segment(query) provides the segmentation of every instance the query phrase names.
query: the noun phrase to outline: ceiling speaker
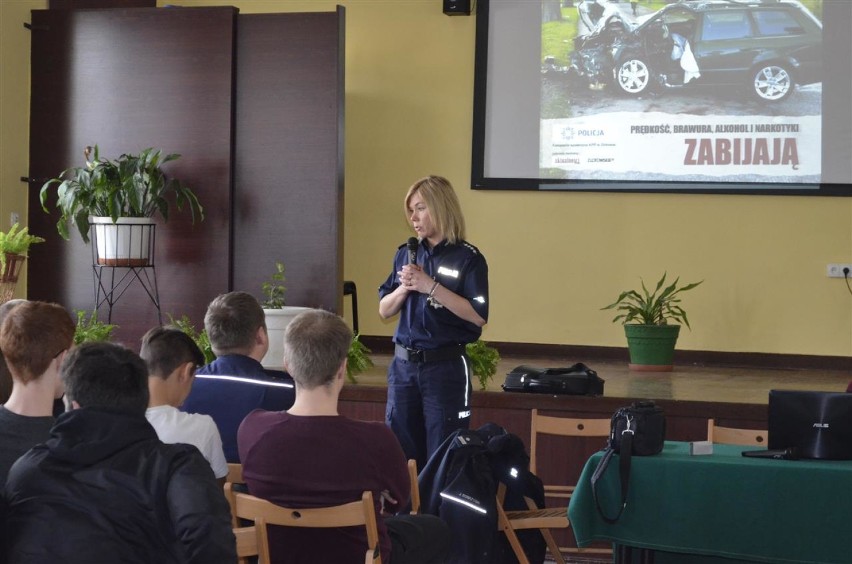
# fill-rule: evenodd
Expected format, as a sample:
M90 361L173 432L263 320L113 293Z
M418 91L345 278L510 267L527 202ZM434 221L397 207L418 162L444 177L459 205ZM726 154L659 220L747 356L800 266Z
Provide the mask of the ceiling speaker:
M452 16L455 15L471 15L471 0L443 0L443 10L444 14Z

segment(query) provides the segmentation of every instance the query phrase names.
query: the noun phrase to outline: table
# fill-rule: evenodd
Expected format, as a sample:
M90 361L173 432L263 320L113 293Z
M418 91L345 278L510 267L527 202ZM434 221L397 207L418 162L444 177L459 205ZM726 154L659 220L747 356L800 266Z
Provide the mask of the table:
M779 460L741 457L741 452L752 447L716 444L712 455L691 456L686 442L666 442L661 455L633 458L627 506L620 520L612 525L606 523L597 512L589 480L603 453L596 453L586 463L568 508L568 516L579 547L597 540L658 551L657 564L666 561L665 552L715 556L753 562L792 563L851 563L852 559L849 537L852 502L852 461ZM620 502L618 457L613 456L608 469L598 484L598 494L604 510L614 516ZM685 556L670 561L687 562Z

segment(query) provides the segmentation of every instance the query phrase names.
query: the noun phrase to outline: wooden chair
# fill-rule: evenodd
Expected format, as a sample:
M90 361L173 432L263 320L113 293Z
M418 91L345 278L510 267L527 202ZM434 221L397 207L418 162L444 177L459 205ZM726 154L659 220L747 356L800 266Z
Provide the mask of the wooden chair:
M712 418L708 420L707 440L712 443L719 443L748 446L767 446L768 431L764 430L747 429L717 426Z
M421 505L418 479L418 474L416 460L412 459L409 459L407 464L410 481L410 495L411 509L410 514L414 515L418 513Z
M242 468L241 464L235 463L228 463L228 472L224 486L224 494L230 508L231 512L232 527L238 528L239 522L236 514L235 499L235 495L240 488L234 489L234 484L244 484L244 480L242 474ZM247 489L242 490L247 492Z
M529 510L504 510L506 485L501 482L498 486L497 498L498 528L504 532L520 564L529 564L515 531L527 529L539 529L544 538L548 548L556 562L564 564L563 551L574 552L611 554L611 550L603 549L572 549L559 547L549 529L558 528L567 529L569 525L567 514L568 501L574 490L574 485L557 485L545 484L545 498L559 498L563 501L555 508L538 509L533 500L525 498ZM538 434L555 435L565 437L608 437L610 432L610 419L587 419L555 417L540 415L537 409L533 409L531 416L530 459L530 472L537 473L537 460Z
M257 546L253 527L240 527L240 521L236 515L236 511L235 496L238 491L247 492L244 481L242 471L242 465L238 463L228 463L228 473L226 476L226 481L223 487L225 497L229 505L233 530L236 537L238 557L238 564L249 564L249 560L245 556L252 556L257 554Z
M234 493L237 518L255 522L253 526L235 528L234 533L237 538L238 556L242 557L258 555L258 564L270 564L267 525L313 528L330 528L354 526L365 526L367 535L367 544L364 560L365 564L381 564L381 557L375 509L371 491L365 491L360 500L341 505L329 507L296 509L283 507L244 493ZM250 538L253 531L254 543Z
M257 531L255 526L246 526L244 527L238 527L233 529L236 540L236 550L239 564L247 564L249 561L249 557L256 556L259 554Z
M242 470L242 465L239 463L228 463L228 473L226 476L226 482L237 483L244 483L243 475Z
M508 541L520 564L531 564L525 552L517 535L517 531L531 529L538 529L544 537L547 546L557 563L566 564L558 545L548 529L555 528L566 528L570 525L567 516L567 507L539 509L533 500L525 498L528 508L527 510L508 510L504 508L506 489L505 483L499 481L496 504L499 530L506 534Z

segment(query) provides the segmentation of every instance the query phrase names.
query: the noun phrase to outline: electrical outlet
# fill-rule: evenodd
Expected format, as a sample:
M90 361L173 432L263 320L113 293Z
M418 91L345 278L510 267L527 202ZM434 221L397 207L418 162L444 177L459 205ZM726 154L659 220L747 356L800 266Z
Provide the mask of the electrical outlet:
M852 279L852 264L827 264L827 276L834 278L844 278L848 275ZM845 271L849 274L845 275L844 276L844 269L848 269Z
M20 222L20 217L18 212L11 212L10 217L10 226Z

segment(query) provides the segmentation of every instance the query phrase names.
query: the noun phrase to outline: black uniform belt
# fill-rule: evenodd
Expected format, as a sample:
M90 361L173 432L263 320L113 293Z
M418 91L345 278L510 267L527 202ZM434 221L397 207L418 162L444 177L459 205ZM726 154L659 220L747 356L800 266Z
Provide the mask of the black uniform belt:
M395 343L395 356L400 359L415 363L430 362L454 359L459 357L465 353L465 345L455 345L434 349L411 349Z

